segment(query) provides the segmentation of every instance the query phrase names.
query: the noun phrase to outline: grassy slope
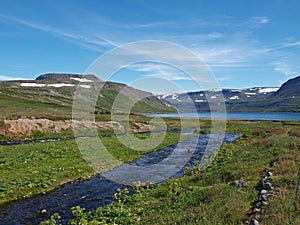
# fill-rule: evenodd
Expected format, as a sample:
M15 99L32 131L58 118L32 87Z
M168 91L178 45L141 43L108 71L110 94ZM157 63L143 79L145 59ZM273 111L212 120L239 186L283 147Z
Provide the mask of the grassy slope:
M24 116L28 118L32 117L39 118L57 119L66 118L71 118L72 105L74 92L77 88L73 87L65 87L61 88L51 87L21 87L19 81L11 82L0 82L0 112L1 110L0 118L18 118ZM98 99L96 109L97 113L106 113L111 111L112 104L119 93L117 85L113 85L110 89L102 89ZM146 98L136 103L131 112L141 112L145 113L150 112L172 112L172 109L169 108L157 99L150 99ZM125 104L131 101L135 101L136 97L139 96L139 91L133 90L132 97L121 95L122 101Z
M241 131L246 135L231 144L224 144L214 162L201 174L196 171L194 175L185 176L175 180L170 180L166 183L158 185L151 189L143 190L131 197L126 197L125 193L116 196L117 202L111 205L99 208L92 212L82 213L83 209L73 207L74 217L70 224L94 224L209 224L213 225L220 224L244 224L247 217L246 212L251 208L251 204L257 199L257 193L255 186L267 170L272 171L274 175L271 181L276 197L265 208L265 213L261 215L259 220L261 224L300 224L300 215L299 200L296 196L300 156L299 152L300 144L300 126L285 127L277 123L266 122L258 123L228 123L228 129L232 131ZM236 179L244 179L248 184L248 188L240 190L228 184ZM279 163L275 168L269 168L270 163L275 160Z

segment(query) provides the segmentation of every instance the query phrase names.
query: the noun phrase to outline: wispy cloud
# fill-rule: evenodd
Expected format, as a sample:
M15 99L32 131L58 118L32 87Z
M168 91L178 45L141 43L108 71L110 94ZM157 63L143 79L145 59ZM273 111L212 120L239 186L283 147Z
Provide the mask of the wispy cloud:
M191 80L191 79L188 75L181 71L173 67L169 66L165 64L157 63L142 63L138 64L130 65L129 69L130 69L144 73L143 75L146 77L152 77L159 78L172 81L185 80Z
M133 24L115 24L118 26L125 28L137 29L148 28L155 28L164 26L168 26L172 25L172 22L151 22L153 23L149 23Z
M281 62L277 62L273 63L274 65L274 70L279 72L283 74L288 77L295 76L297 73L298 72L294 71L292 67L285 62L283 61Z
M256 17L252 18L258 23L261 24L265 24L269 22L269 18L267 16L263 16L261 17Z
M191 78L187 76L182 76L181 73L177 72L171 73L173 72L164 71L160 71L160 73L154 74L156 73L144 75L147 77L150 77L159 78L172 81L185 80L191 80Z
M297 41L286 41L280 42L275 44L274 47L276 49L286 48L293 47L300 47L300 42L299 40Z
M92 35L83 35L82 33L86 34L84 33L86 32L80 32L81 34L64 30L62 30L58 28L49 26L44 24L40 24L32 22L18 18L1 14L0 15L1 18L7 21L12 22L26 26L36 30L42 31L61 38L79 46L87 48L91 50L98 51L103 51L103 46L106 47L115 47L119 45L105 38L101 35L97 33Z
M14 80L24 80L24 78L16 77L9 76L5 75L0 75L0 79L1 81Z
M271 49L265 47L260 45L254 45L239 43L232 41L222 46L218 45L214 46L215 47L209 46L199 46L193 49L209 66L214 67L224 67L231 68L236 67L255 66L259 66L258 59L263 59L270 53Z
M231 76L224 76L222 77L218 77L218 81L226 81L231 80L234 78Z
M95 23L100 20L98 17L92 18L95 28L103 26L113 33L118 39L117 43L96 29L80 26L77 31L63 29L57 26L51 26L14 17L0 14L0 18L10 22L18 24L56 36L68 42L85 48L93 51L102 52L127 42L144 39L155 39L159 40L170 41L181 44L190 49L212 68L262 67L268 67L287 76L290 76L296 73L294 67L286 59L279 63L270 64L270 61L274 61L289 53L283 48L294 48L300 46L300 41L293 39L271 44L255 39L259 37L253 35L257 29L267 26L268 23L272 22L268 16L249 17L243 21L233 17L225 16L211 20L199 19L163 21L157 21L145 23L125 24L104 20L104 24ZM147 64L149 65L136 66L130 68L144 73L145 76L158 77L170 80L188 80L191 78L177 69L162 65ZM171 57L180 59L180 55L172 55ZM230 77L223 76L223 80L229 79ZM145 32L145 29L151 29L151 32ZM181 59L187 62L189 59Z

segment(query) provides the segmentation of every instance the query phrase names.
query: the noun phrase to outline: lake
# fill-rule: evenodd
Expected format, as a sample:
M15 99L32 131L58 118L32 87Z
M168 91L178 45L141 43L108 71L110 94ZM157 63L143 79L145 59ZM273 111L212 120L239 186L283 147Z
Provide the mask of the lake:
M258 120L300 120L300 112L227 112L226 114L220 113L214 113L213 119L214 118L219 119L217 118L237 119ZM182 117L195 118L211 118L211 113L209 112L199 112L197 113L180 113L181 118ZM179 117L179 114L175 113L172 113L168 114L143 114L147 116L160 117Z

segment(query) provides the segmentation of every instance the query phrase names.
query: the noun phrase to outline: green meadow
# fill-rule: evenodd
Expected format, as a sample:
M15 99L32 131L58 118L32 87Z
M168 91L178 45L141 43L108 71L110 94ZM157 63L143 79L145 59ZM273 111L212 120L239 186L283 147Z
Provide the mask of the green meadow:
M299 196L297 194L299 165L300 155L300 128L297 122L292 126L287 126L283 123L262 121L263 122L230 121L227 125L227 132L242 132L244 135L232 143L223 145L214 158L211 164L207 166L196 165L193 169L186 169L186 174L178 179L170 179L166 182L158 185L144 184L137 182L135 186L136 193L129 197L127 189L119 190L113 197L116 202L87 213L84 209L78 206L71 209L73 217L68 224L174 224L208 224L213 225L220 224L244 224L249 216L247 214L257 199L257 184L267 171L272 172L273 176L269 180L274 188L270 193L267 205L262 206L264 212L256 215L261 224L300 224ZM248 185L244 188L240 188L230 185L234 180L244 180ZM54 214L51 219L42 224L54 224L59 215ZM269 166L276 161L276 167Z

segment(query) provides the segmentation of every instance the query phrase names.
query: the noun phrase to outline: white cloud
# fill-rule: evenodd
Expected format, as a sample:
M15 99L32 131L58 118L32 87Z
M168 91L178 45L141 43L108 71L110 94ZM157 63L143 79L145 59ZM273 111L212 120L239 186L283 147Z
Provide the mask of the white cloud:
M267 16L264 16L260 17L255 17L255 18L259 24L265 24L269 22L269 20Z
M274 65L274 70L280 72L286 76L295 76L297 73L294 71L293 70L290 65L289 65L285 62L277 62L273 63Z
M147 74L146 77L150 77L159 78L172 81L181 80L191 80L191 78L187 76L183 76L179 74L175 73L163 72L156 74Z
M249 31L252 30L256 30L254 29L260 28L264 25L270 22L269 18L266 16L257 16L259 17L254 17L250 18L247 20L237 23L235 24L238 26L247 28Z
M1 81L16 80L24 80L24 78L16 77L9 76L5 75L0 75L0 79Z
M143 72L145 77L152 77L175 81L176 80L191 80L191 78L183 72L173 67L160 63L139 63L141 64L136 64L132 65L128 68L136 71Z

